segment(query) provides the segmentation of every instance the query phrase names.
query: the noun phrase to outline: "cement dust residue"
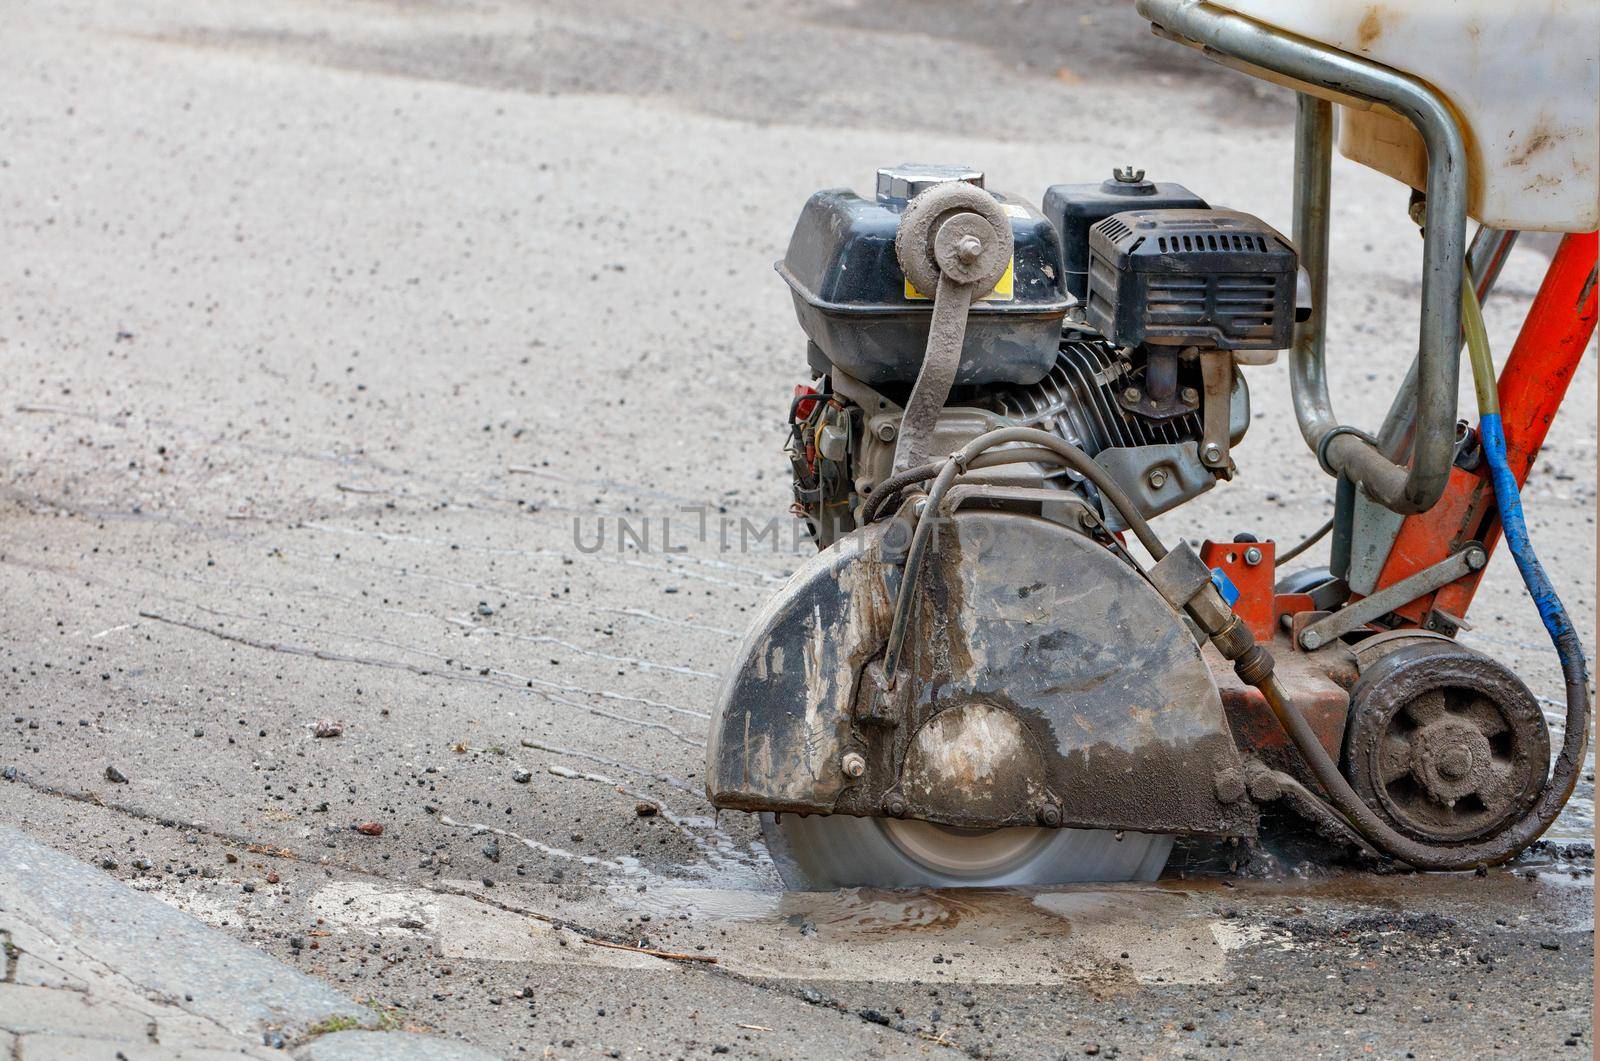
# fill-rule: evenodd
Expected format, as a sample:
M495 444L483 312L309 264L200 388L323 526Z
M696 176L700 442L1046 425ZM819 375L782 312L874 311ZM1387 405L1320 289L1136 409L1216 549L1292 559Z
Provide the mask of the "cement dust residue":
M557 964L581 963L616 968L643 968L661 965L658 959L633 953L582 945L583 937L567 929L533 917L477 902L470 894L458 894L365 881L339 881L322 885L307 903L323 929L337 935L356 933L396 938L412 938L431 943L439 957L488 961ZM479 888L473 881L443 882L453 891L469 893Z
M619 915L634 925L647 916L656 937L678 951L698 946L717 956L722 968L768 979L906 983L1040 984L1086 982L1109 988L1152 983L1204 984L1229 978L1228 954L1255 941L1212 914L1210 904L1198 897L1139 886L1045 891L1000 890L888 891L866 889L768 894L664 886L639 891L620 886L581 903L573 915L587 923L612 924Z

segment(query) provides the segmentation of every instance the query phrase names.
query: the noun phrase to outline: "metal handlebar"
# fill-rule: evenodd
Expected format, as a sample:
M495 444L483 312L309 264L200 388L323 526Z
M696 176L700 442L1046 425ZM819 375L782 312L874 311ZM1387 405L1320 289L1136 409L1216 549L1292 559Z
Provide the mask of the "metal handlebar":
M1136 0L1138 13L1172 36L1199 46L1214 59L1230 58L1340 96L1383 104L1411 122L1422 137L1428 160L1418 361L1416 434L1409 461L1398 464L1362 435L1345 430L1331 407L1324 362L1328 214L1331 182L1332 110L1328 101L1302 93L1297 117L1294 239L1311 280L1313 304L1310 319L1297 326L1290 362L1293 403L1302 434L1313 450L1323 453L1330 468L1359 485L1372 498L1395 512L1408 514L1429 510L1444 492L1454 454L1460 339L1459 281L1465 252L1467 158L1462 134L1446 101L1422 81L1371 61L1278 30L1197 0Z

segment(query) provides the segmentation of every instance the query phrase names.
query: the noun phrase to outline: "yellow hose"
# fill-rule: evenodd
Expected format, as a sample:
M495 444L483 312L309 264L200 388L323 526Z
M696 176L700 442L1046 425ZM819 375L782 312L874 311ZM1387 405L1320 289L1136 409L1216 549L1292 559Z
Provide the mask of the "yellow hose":
M1475 391L1480 415L1498 414L1500 410L1495 371L1482 314L1470 268L1464 267L1462 276L1461 319L1473 375Z

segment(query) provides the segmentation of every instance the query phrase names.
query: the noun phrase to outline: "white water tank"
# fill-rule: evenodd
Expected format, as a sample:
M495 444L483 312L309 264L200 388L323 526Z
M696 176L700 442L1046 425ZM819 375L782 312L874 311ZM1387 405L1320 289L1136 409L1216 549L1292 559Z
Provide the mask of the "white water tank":
M1469 213L1479 221L1498 228L1558 231L1590 231L1600 227L1600 0L1388 0L1382 4L1352 0L1210 0L1215 5L1264 24L1369 59L1425 81L1449 102L1461 124L1469 156ZM1419 188L1425 184L1426 152L1410 123L1384 108L1352 101L1341 109L1338 149L1346 156Z

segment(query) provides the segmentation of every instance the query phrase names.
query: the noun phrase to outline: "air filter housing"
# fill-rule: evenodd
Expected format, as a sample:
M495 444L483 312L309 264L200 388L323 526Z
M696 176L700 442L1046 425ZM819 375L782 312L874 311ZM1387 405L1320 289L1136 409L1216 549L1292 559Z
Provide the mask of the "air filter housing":
M1156 209L1119 212L1094 225L1090 232L1088 323L1121 345L1149 344L1209 347L1232 350L1274 350L1289 347L1295 320L1297 253L1288 240L1260 219L1240 212L1218 209Z

